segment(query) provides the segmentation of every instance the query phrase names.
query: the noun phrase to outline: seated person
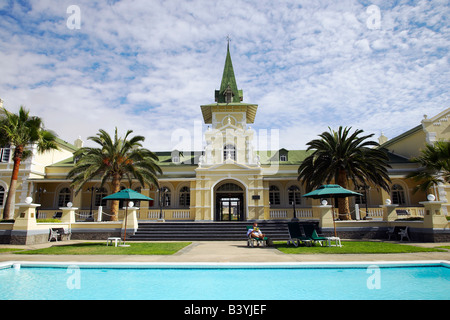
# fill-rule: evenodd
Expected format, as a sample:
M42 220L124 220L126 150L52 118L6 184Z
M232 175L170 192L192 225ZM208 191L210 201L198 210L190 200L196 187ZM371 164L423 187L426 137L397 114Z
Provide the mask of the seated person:
M253 224L253 228L248 229L247 233L247 237L248 236L252 238L258 238L262 240L263 240L265 236L260 230L257 223L256 222Z

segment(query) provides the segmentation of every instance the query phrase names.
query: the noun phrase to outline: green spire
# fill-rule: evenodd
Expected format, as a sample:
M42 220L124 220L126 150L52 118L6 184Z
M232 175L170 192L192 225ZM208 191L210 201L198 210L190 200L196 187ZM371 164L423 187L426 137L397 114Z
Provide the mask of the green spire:
M242 93L237 86L233 67L229 47L229 40L228 38L227 50L227 54L221 83L220 90L216 90L215 97L216 102L221 103L239 103L242 99Z

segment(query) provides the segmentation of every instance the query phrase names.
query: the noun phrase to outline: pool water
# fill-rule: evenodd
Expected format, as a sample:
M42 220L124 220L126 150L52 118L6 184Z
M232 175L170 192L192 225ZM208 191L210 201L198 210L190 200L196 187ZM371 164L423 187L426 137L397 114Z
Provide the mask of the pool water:
M450 267L446 264L432 264L430 265L390 267L383 266L331 267L284 266L254 268L248 267L195 267L187 266L167 267L111 268L67 266L45 267L29 267L21 265L19 269L11 266L0 269L0 300L17 299L56 299L60 300L69 299L140 299L163 300L259 300L350 299L377 300L390 299L437 299L446 300L450 298Z

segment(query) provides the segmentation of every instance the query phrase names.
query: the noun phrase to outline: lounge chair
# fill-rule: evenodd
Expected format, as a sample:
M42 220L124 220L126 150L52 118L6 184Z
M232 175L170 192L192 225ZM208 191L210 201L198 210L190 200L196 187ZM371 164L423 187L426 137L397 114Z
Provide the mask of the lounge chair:
M258 247L261 243L263 246L267 246L268 237L260 238L252 238L250 233L247 237L247 246L255 247L254 246L255 242ZM248 234L248 230L253 228L253 226L247 226L247 232Z
M54 216L53 214L53 219L61 219L62 215L62 212L55 212Z
M302 242L307 245L311 245L311 239L305 236L304 235L299 223L295 222L289 222L288 225L288 229L290 238L287 242L288 246L291 242L296 247Z
M310 239L310 240L314 242L318 242L322 247L323 245L323 241L327 241L327 244L329 239L328 238L318 234L314 225L310 224L306 224L302 226L305 232L306 237Z

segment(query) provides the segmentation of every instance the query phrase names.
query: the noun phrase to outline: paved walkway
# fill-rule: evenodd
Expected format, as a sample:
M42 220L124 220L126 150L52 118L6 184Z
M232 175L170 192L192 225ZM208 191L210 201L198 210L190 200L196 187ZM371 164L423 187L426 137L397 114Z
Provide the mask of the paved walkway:
M285 254L274 248L268 247L259 247L251 248L247 247L245 241L194 241L192 244L173 255L86 255L82 256L68 255L19 255L7 253L0 254L0 261L49 261L72 262L186 262L253 262L257 263L266 262L328 262L361 261L402 261L425 260L446 260L450 261L450 252L434 252L414 253L392 254ZM53 243L22 246L0 245L0 248L8 247L21 248L40 248L55 245L54 241ZM449 246L450 243L406 243L420 246L429 247L435 247L441 245ZM56 244L62 245L86 241L63 241Z

